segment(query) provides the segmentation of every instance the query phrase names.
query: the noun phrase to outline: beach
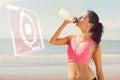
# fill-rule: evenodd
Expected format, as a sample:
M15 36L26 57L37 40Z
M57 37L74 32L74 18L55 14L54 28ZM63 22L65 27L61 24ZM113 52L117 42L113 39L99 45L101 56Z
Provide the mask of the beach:
M68 69L66 55L64 54L28 54L20 56L16 56L9 54L0 54L0 80L67 80ZM103 70L105 78L105 80L120 80L120 59L120 55L118 54L103 54L102 57ZM94 72L95 72L95 69L94 64L91 60L90 68L91 67Z

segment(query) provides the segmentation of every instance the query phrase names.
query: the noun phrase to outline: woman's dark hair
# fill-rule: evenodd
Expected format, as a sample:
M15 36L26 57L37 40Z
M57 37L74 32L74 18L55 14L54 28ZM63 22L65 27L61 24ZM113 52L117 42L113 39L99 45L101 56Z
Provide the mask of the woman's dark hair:
M102 23L99 22L99 18L95 12L90 10L88 10L89 16L89 22L93 24L93 26L90 31L91 35L91 38L95 41L97 45L101 42L102 33L103 31L103 27Z

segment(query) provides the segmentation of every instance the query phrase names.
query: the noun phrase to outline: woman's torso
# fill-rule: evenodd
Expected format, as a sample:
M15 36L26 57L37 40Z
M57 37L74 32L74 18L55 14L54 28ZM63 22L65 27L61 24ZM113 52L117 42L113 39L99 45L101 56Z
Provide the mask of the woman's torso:
M92 71L88 65L83 64L76 62L68 62L69 72L69 78L72 77L73 78L74 76L74 79L72 80L92 80L95 76L93 71Z
M76 49L74 49L78 47L79 46L75 47L73 44L75 41L76 37L72 37L68 45L68 50L70 51L67 51L68 56L68 60L69 72L70 70L69 75L72 76L70 75L74 76L73 75L79 76L80 80L87 80L91 79L92 80L93 77L94 79L94 74L92 70L90 69L89 65L91 57L92 57L91 46L93 42L92 39L88 39L85 43L86 44L84 44L78 48L78 50L79 48L78 53L75 52ZM79 52L80 49L84 51L80 51ZM74 59L74 58L78 58L79 59ZM83 50L87 50L85 51ZM81 58L83 59L80 59Z

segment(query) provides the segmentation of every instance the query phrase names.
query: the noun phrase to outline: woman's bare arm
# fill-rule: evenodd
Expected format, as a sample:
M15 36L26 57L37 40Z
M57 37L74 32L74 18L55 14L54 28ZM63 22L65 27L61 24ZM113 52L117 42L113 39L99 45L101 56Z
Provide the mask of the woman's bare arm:
M70 38L70 36L67 36L63 38L58 38L62 30L66 27L69 22L70 24L70 22L65 20L54 34L50 40L49 39L49 43L57 45L62 45L67 44Z
M104 80L104 75L103 74L102 67L101 54L101 49L100 45L98 45L97 49L98 50L94 53L93 58L96 68L96 72L98 80Z

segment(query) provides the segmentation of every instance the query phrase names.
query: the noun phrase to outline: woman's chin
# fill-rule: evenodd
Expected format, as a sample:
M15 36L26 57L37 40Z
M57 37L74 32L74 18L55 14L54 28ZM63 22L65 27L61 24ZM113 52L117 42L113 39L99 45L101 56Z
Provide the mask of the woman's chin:
M76 27L80 28L79 27L79 26L76 22Z
M77 28L78 26L77 22L76 24L75 24Z

